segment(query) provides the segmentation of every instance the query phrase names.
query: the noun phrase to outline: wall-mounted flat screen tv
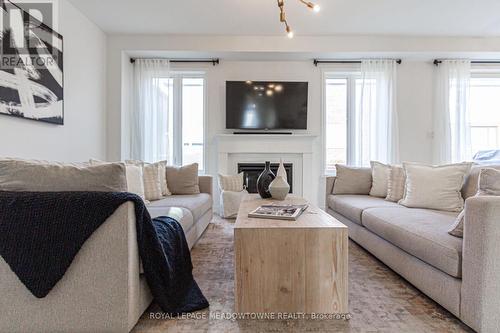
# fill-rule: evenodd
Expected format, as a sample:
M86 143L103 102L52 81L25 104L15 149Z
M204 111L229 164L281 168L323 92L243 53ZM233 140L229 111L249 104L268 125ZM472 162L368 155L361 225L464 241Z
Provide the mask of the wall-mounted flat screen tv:
M308 82L252 81L226 81L226 129L233 129L262 130L292 129L307 129L308 89Z

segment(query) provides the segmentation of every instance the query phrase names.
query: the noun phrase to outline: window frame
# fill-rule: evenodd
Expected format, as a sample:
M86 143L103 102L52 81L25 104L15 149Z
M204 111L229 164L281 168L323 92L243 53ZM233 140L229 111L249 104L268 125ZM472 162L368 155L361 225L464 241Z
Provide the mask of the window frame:
M199 169L198 174L205 174L207 170L207 107L208 103L207 84L207 75L206 71L190 69L177 69L170 71L168 76L161 77L164 79L172 79L173 100L172 117L174 130L172 136L173 144L172 142L173 152L172 151L173 161L168 161L174 165L181 166L183 161L183 97L182 80L186 78L196 78L203 79L203 163L203 169ZM176 128L181 130L175 130Z
M327 141L326 143L327 135L327 110L326 91L327 87L326 80L331 79L347 79L346 104L347 119L346 156L346 165L352 165L354 160L355 128L355 123L354 119L356 110L356 80L361 79L361 74L359 66L343 68L332 68L322 70L321 80L322 92L321 101L322 117L321 115L322 123L322 154L321 152L322 174L325 176L335 176L336 172L330 172L326 170L327 151Z
M499 79L500 81L500 66L495 64L472 64L471 66L470 79L492 78ZM472 131L472 124L468 124L471 128ZM473 155L476 152L472 152Z

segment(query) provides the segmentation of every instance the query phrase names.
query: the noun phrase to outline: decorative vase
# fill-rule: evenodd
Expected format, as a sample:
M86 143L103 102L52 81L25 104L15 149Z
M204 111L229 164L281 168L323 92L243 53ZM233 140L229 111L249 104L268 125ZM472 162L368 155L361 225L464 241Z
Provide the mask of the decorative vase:
M288 194L290 189L290 185L287 183L286 179L281 176L277 176L275 180L272 181L269 187L269 190L271 194L273 199L280 200L285 200Z
M282 177L286 180L288 179L286 170L284 166L283 161L284 160L280 159L280 163L279 167L277 171L276 177Z
M276 178L273 172L271 171L270 166L270 162L266 160L265 164L265 168L263 172L259 175L257 182L257 190L260 196L264 199L271 198L272 196L269 190L269 186L274 179Z

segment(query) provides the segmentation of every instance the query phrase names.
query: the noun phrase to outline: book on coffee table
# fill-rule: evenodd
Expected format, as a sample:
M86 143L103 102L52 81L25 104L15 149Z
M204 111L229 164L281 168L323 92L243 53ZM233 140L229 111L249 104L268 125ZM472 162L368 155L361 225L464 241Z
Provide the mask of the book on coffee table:
M253 218L271 219L284 220L296 221L301 214L308 208L308 205L263 205L248 214L248 217Z

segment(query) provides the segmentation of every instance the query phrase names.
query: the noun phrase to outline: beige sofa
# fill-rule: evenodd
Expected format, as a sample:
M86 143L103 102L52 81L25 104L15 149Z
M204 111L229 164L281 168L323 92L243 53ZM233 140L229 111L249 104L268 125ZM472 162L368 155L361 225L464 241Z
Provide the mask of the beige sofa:
M447 233L458 213L453 213L421 209L411 209L383 199L364 195L331 195L336 177L328 177L326 188L326 211L349 227L349 237L367 250L427 295L477 331L484 332L500 332L500 197L470 197L476 192L479 169L473 169L462 191L466 201L466 213L463 239L452 236Z
M142 314L152 301L152 297L144 276L141 272L136 236L135 216L133 203L126 203L117 209L113 215L88 239L61 280L45 298L41 299L34 297L11 270L0 256L0 332L129 332L135 325ZM171 196L149 204L148 209L153 217L165 215L174 217L182 224L190 249L203 233L212 218L212 176L201 176L199 180L201 193L197 195Z

